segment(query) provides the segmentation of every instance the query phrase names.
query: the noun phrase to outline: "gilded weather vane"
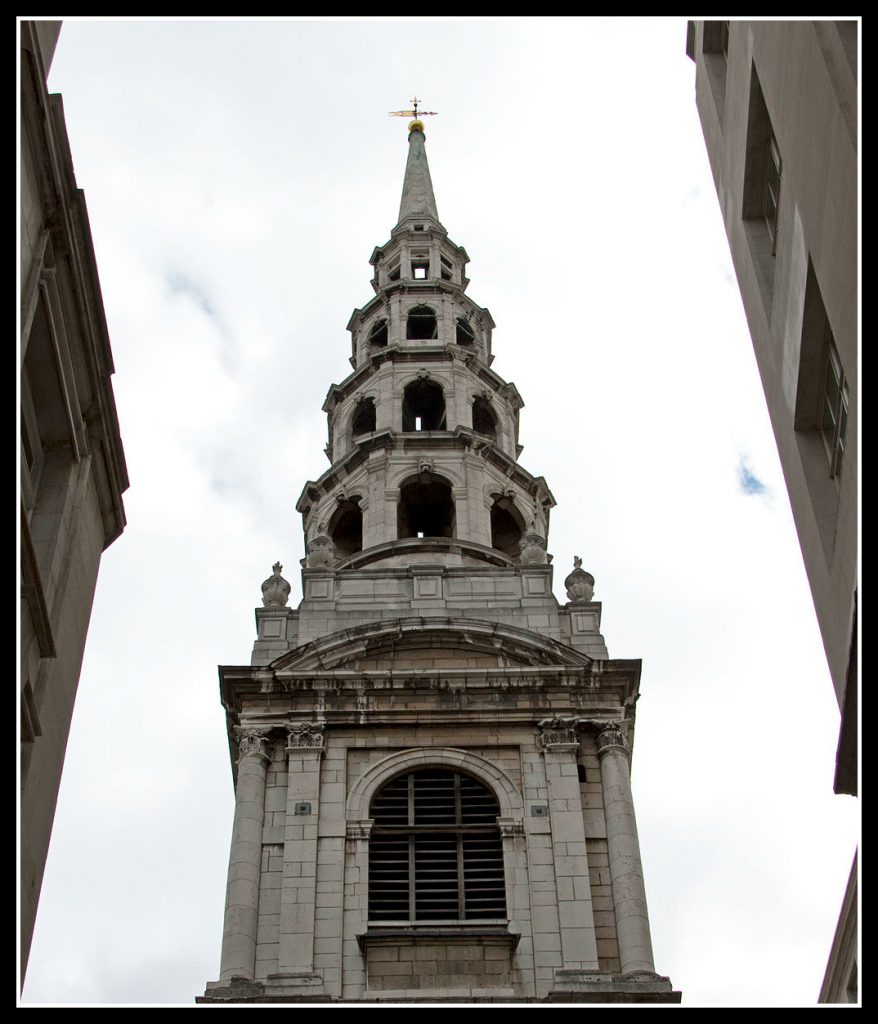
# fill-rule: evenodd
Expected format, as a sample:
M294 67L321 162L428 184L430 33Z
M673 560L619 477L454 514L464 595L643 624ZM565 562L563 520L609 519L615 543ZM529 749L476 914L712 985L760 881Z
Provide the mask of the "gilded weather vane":
M428 111L419 111L418 106L420 102L416 96L411 102L414 109L389 112L389 116L412 117L417 121L421 116L436 115L438 112Z

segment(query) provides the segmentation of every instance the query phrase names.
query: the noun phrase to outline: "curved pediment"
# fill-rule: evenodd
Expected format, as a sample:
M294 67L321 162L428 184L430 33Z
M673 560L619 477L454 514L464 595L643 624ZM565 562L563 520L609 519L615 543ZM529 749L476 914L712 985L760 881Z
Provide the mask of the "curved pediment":
M445 669L531 667L584 667L591 664L590 658L568 646L532 631L500 623L458 617L438 618L407 617L369 623L335 632L285 653L268 666L273 670L297 672L342 669L361 671L401 668Z

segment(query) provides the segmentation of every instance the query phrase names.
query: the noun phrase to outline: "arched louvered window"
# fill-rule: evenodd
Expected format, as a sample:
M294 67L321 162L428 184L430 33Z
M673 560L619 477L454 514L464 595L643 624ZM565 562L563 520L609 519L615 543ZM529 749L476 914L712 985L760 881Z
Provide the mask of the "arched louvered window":
M373 798L369 814L374 821L370 839L369 864L369 919L377 921L461 921L506 919L506 912L502 841L497 821L499 809L496 797L483 783L464 773L433 767L409 772L386 783Z

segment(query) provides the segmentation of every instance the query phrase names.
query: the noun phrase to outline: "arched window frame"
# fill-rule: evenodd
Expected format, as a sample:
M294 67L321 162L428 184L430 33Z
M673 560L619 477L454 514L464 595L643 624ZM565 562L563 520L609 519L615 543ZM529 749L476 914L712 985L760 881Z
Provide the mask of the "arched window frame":
M406 316L406 340L436 340L438 336L438 316L435 309L428 305L420 303L408 309ZM423 322L423 326L418 323L419 317ZM426 322L432 317L432 325Z
M441 382L428 376L419 377L406 382L402 392L401 415L401 428L404 433L423 430L446 430L448 411L446 396L446 391ZM435 413L432 417L435 421L426 425L418 426L417 421L425 417L428 412Z
M443 766L414 767L393 777L375 792L370 807L373 823L370 837L369 920L406 923L506 921L507 916L503 846L499 823L499 803L492 789L471 774Z
M373 432L376 428L375 424L377 417L377 405L374 396L367 395L355 402L350 415L349 424L349 436L353 438L363 434ZM371 405L371 418L372 426L367 430L361 429L357 429L357 422L360 417L369 416L368 409Z
M427 765L447 766L454 769L464 771L482 781L496 796L500 810L498 822L503 842L507 913L511 921L517 913L516 892L513 884L519 872L523 878L529 873L524 845L516 845L516 838L524 834L524 803L520 790L508 775L491 762L469 751L450 747L415 747L389 754L365 770L351 786L346 803L346 834L352 844L345 878L353 887L354 881L368 879L369 848L370 834L373 822L368 816L372 798L385 782L404 771ZM357 886L357 898L345 907L352 915L351 926L359 941L365 933L368 920L368 893L365 887ZM520 910L528 910L525 894Z
M425 468L416 475L407 477L400 482L397 510L397 540L438 537L452 538L456 535L457 521L457 505L454 494L454 487L450 480L433 472L429 468ZM448 514L442 525L442 533L427 528L436 522L436 513L439 498L449 503L445 507ZM433 493L429 495L429 501L423 500L423 488L432 488ZM409 504L414 499L415 505Z

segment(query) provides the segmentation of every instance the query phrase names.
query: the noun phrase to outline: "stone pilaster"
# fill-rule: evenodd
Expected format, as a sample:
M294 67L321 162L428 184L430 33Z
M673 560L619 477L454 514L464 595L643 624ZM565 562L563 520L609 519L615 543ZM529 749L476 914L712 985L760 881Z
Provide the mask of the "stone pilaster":
M619 722L599 724L597 736L598 755L600 759L602 787L607 836L609 863L616 920L621 973L655 972L643 875L630 781L630 754L627 740Z
M288 724L288 776L283 875L279 932L278 975L313 975L316 889L317 833L319 802L320 763L324 745L323 724L318 722Z
M369 842L373 823L371 819L347 822L345 861L345 889L354 895L345 901L342 953L343 998L355 997L363 992L366 985L365 961L357 939L367 932L368 913Z
M263 730L235 726L239 751L235 811L229 867L221 960L221 979L241 978L254 979L255 967L259 891L262 851L266 771L270 759L268 738Z
M577 720L573 718L552 718L539 721L541 748L545 761L555 878L557 890L562 960L562 970L598 970L598 959L577 764L579 745L576 735Z

